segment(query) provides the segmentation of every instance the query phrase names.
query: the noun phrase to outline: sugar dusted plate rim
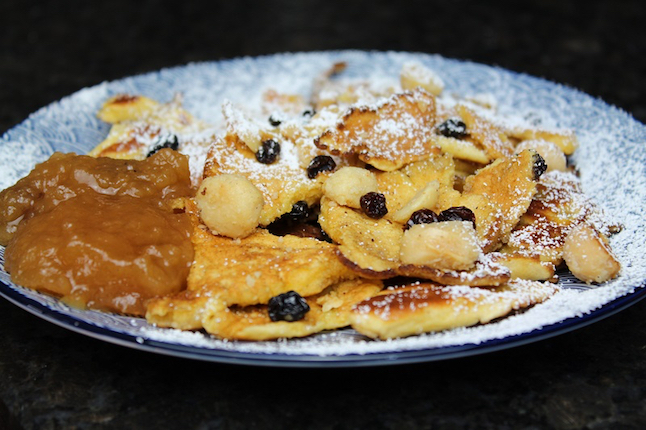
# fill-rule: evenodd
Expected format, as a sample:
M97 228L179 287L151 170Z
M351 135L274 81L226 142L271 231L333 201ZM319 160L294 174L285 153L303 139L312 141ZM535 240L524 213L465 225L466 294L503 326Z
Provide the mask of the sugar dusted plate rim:
M220 103L226 98L235 102L254 101L261 89L269 87L306 94L313 77L335 61L347 61L350 76L395 76L404 61L419 61L434 69L446 82L446 91L462 94L492 93L497 98L501 112L519 115L538 124L577 129L582 146L574 157L587 193L603 204L612 217L620 220L625 229L612 240L624 268L621 276L607 285L596 288L576 284L565 274L562 281L569 286L551 300L528 311L491 324L385 342L370 341L347 329L300 339L253 343L220 341L203 334L152 327L141 319L70 308L54 298L12 284L7 273L0 270L0 294L14 304L46 320L71 330L112 343L157 353L209 361L270 366L317 367L367 366L448 359L513 347L577 329L624 309L646 296L646 259L633 249L643 245L644 222L640 216L646 209L646 156L639 151L641 142L646 141L646 128L624 112L573 89L533 77L479 64L448 59L435 55L388 52L336 51L328 52L285 54L184 65L102 84L75 93L32 114L27 120L5 133L0 140L0 164L7 167L0 175L0 188L12 185L18 178L27 174L35 162L44 160L54 151L84 153L101 141L109 128L96 119L95 113L104 99L118 93L144 94L162 101L170 100L177 91L183 93L186 108L203 119L217 124ZM0 249L0 264L4 264L4 249Z

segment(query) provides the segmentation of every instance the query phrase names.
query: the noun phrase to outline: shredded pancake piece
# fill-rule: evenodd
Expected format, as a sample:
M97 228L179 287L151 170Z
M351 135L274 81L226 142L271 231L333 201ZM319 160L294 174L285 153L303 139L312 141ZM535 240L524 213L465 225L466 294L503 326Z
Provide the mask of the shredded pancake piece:
M469 287L457 286L449 287L431 283L418 282L398 288L390 288L356 305L352 317L352 327L360 333L372 338L389 339L460 327L470 326L480 323L486 323L510 313L544 301L558 291L558 287L553 284L521 280L516 280L497 287Z
M396 170L405 164L425 158L434 151L440 152L433 139L433 126L435 119L435 98L425 90L417 89L413 91L398 93L376 107L363 106L350 108L335 129L331 129L322 134L315 142L318 147L327 150L336 155L354 153L358 154L359 159L383 171Z

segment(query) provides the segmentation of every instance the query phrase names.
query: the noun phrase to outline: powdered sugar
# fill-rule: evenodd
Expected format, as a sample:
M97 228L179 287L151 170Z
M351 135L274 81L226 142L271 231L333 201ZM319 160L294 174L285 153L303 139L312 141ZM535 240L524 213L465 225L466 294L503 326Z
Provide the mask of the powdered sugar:
M347 61L349 78L369 78L382 85L386 77L396 77L403 63L414 61L424 64L441 76L448 94L492 94L497 104L495 118L503 118L506 128L521 123L541 127L575 128L581 145L572 158L579 171L583 190L610 218L623 226L622 231L612 237L612 246L622 264L620 278L595 288L573 283L567 274L561 274L559 282L566 287L549 300L526 311L491 324L384 342L368 341L349 329L298 340L250 343L221 341L204 334L152 327L141 320L68 308L46 296L14 286L5 271L0 272L1 293L22 304L34 301L41 304L52 320L65 314L64 325L71 319L82 322L88 332L99 331L107 340L114 341L116 333L143 339L143 346L156 341L154 348L203 359L225 360L234 352L236 359L260 362L282 357L287 362L325 362L330 356L350 361L366 353L366 361L383 353L408 353L412 351L426 351L427 358L447 347L487 343L520 335L530 339L545 327L571 319L583 321L616 298L638 294L646 282L646 258L642 251L646 243L644 214L646 210L646 155L643 150L646 128L621 111L571 89L526 76L471 63L458 62L435 56L417 54L344 51L312 54L287 54L254 59L246 58L217 63L194 64L104 84L77 93L34 114L22 124L6 133L0 141L0 189L9 186L55 150L66 152L86 152L105 137L108 127L94 117L99 106L110 95L121 93L141 94L166 102L178 92L184 94L185 109L221 130L225 128L221 108L224 100L252 109L260 104L260 93L269 88L308 97L313 79L337 61ZM492 99L476 99L475 105L493 104ZM283 162L292 166L297 159L286 155ZM477 114L492 115L493 109L482 108ZM200 163L202 152L197 148L193 157ZM176 345L190 347L177 353ZM336 117L331 113L327 121Z

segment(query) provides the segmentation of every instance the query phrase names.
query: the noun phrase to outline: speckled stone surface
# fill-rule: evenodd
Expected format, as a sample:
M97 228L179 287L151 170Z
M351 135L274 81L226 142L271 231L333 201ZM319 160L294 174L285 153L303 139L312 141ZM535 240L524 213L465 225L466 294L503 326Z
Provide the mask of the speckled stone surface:
M591 326L536 343L485 355L433 363L357 369L268 369L189 361L115 346L56 327L0 299L0 430L9 429L327 429L646 429L646 300ZM394 6L384 1L341 3L326 1L213 2L209 9L195 3L143 1L75 2L30 2L6 0L0 3L0 133L24 120L31 112L81 88L105 81L188 62L281 52L353 48L428 52L500 66L573 86L632 113L639 121L646 122L646 10L640 1L578 3L559 1L518 2L416 1Z

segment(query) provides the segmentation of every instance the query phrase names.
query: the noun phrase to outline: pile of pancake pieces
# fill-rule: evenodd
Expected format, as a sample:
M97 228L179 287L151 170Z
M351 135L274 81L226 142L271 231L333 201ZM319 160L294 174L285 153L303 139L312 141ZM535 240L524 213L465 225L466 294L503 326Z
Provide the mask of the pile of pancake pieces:
M185 330L202 330L223 339L260 340L300 337L347 326L373 339L389 339L489 322L540 303L559 291L555 270L565 262L576 276L586 282L600 284L618 275L621 267L609 247L608 236L618 230L583 193L576 172L566 159L579 146L573 130L547 130L500 118L490 97L444 97L442 78L420 63L406 63L390 85L344 78L345 63L338 63L314 78L310 97L269 90L263 92L260 105L251 109L223 101L224 126L217 131L182 108L181 95L164 104L140 95L116 95L105 102L97 116L112 125L109 135L89 155L142 160L161 136L175 135L179 151L189 156L196 189L208 178L220 176L242 176L260 192L263 204L247 232L226 235L204 223L198 197L179 199L175 208L189 214L194 226L192 241L196 252L184 292L149 302L145 319L154 325ZM268 310L271 299L295 291L307 310L296 318L275 319ZM414 221L416 213L440 214L452 208L467 208L476 220L435 217L434 222ZM372 192L384 196L387 212L376 217L361 206L361 197ZM268 163L257 156L270 140L279 145L278 155ZM235 207L210 207L212 211L238 214Z

